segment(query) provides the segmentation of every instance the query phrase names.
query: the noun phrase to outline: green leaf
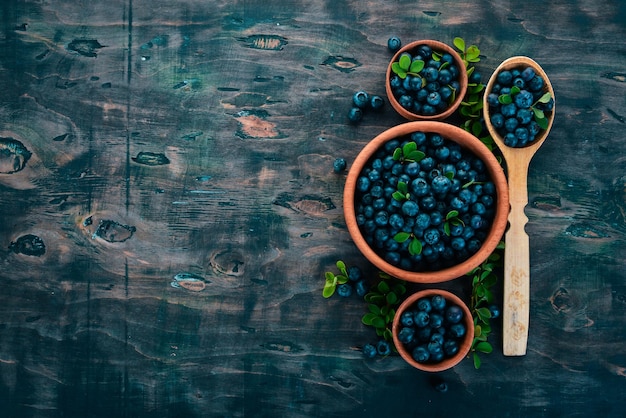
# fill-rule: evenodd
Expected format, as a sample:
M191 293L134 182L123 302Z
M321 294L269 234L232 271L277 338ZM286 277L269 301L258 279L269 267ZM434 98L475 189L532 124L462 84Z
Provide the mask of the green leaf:
M407 183L406 183L402 181L398 181L397 186L398 191L399 191L405 194L408 193L408 188Z
M343 275L337 275L336 278L338 284L346 284L344 283L348 282L348 277Z
M402 149L398 147L398 148L395 149L393 153L393 160L396 161L400 160L402 157Z
M513 96L519 93L522 90L517 86L512 86L510 89L510 95Z
M325 278L327 282L331 281L335 281L335 277L334 273L330 272L326 272L325 274Z
M476 310L480 318L484 318L488 319L491 318L491 312L488 308L484 307Z
M381 317L377 316L372 319L372 324L370 324L376 328L384 328L385 326L385 320Z
M498 97L498 101L502 104L508 104L512 103L512 97L508 94L503 94Z
M388 305L384 305L386 306L381 307L380 311L380 315L381 317L385 317L389 312L389 307Z
M453 41L454 46L459 50L462 52L465 52L465 43L464 39L459 37L455 37Z
M385 294L389 292L390 290L389 286L386 282L382 281L380 282L379 282L377 287L379 292L380 292L383 294Z
M410 238L411 234L406 232L401 232L403 231L399 232L392 238L397 242L400 243L406 242L405 241Z
M467 48L466 56L466 60L469 62L478 62L479 60L480 51L479 48L475 45L471 45L471 46Z
M413 141L406 143L402 148L402 152L405 158L412 152L417 150L417 144Z
M535 118L536 123L538 124L540 128L544 130L547 129L548 126L548 122L547 118L541 118L539 119Z
M375 304L370 304L372 303L368 304L368 309L370 312L371 313L376 315L380 315L381 311L379 306Z
M392 305L396 303L398 300L398 299L397 295L393 292L389 292L386 296L386 300L388 304Z
M371 312L366 314L362 317L362 323L365 325L371 326L374 318L378 317L379 316Z
M446 220L449 220L453 218L458 217L459 213L457 210L450 210L446 216Z
M374 294L369 298L369 302L373 303L374 304L381 304L385 299L383 295L378 294Z
M545 104L550 102L551 96L550 92L547 92L543 94L538 100L539 103L543 103Z
M444 232L444 233L446 236L450 236L451 230L450 231L450 226L449 222L445 222L443 226Z
M324 287L323 290L323 297L326 298L330 298L334 293L336 288L336 284L327 282Z
M454 176L454 172L450 171L449 171L444 174L448 179L453 180Z
M472 134L477 137L479 136L483 129L480 121L475 121L472 125L471 131L472 129Z
M481 336L482 334L482 329L481 325L476 325L475 328L474 333L474 337L477 338Z
M417 150L411 152L405 157L409 160L417 162L421 161L425 156L425 153L421 151Z
M388 341L392 341L393 338L391 330L390 331L387 327L383 332L382 336L383 336L384 339Z
M410 68L411 64L411 60L408 55L401 55L398 62L400 69L405 71L405 72Z
M473 361L475 369L479 369L481 365L481 361L477 353L473 353Z
M492 352L493 350L493 348L491 344L485 341L478 343L475 348L475 350L480 352L488 354Z
M413 73L419 73L423 69L425 64L424 61L420 60L413 60L415 61L411 62L410 67L408 72Z
M406 293L406 288L403 284L399 283L398 283L394 285L392 289L397 295L402 295Z
M420 240L416 238L414 238L409 245L409 253L412 255L417 255L421 254L422 250L422 244Z
M404 194L398 191L396 191L392 193L392 197L396 200L398 201L402 201L406 199L406 194Z

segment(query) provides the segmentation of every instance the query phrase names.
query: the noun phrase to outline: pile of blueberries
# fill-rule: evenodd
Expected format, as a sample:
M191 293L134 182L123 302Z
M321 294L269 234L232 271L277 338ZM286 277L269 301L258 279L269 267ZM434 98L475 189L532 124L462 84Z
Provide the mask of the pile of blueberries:
M389 140L376 152L364 167L357 179L355 195L355 212L357 224L367 243L378 255L389 263L408 271L422 272L440 270L463 262L479 250L491 227L495 213L496 203L496 188L483 161L457 143L438 134L418 131L404 137ZM416 143L417 147L425 156L419 162L393 159L394 151L411 141ZM397 200L394 196L400 181L407 185L407 199ZM421 250L419 254L409 251L410 242L414 239L421 240ZM394 238L401 231L412 237L400 243ZM446 219L451 212L459 213L455 219Z
M545 80L531 67L521 67L513 69L500 71L496 77L496 81L487 96L490 114L490 120L493 126L502 137L505 145L512 147L525 147L534 141L541 128L535 119L533 107L545 112L552 111L554 104L553 97L546 103L537 102L544 93ZM502 103L499 98L504 95L511 95L512 99L510 103ZM512 94L510 89L516 86L516 93Z
M415 304L400 314L400 328L398 334L398 339L416 362L425 364L438 363L457 354L461 344L467 334L467 330L463 321L464 313L463 309L459 306L446 300L443 295L436 295L429 297L424 297L417 300Z
M455 96L454 92L459 90L460 86L459 79L460 71L451 54L447 53L440 54L429 46L424 44L417 47L413 53L403 52L400 56L405 55L409 57L411 61L420 60L424 62L424 68L416 75L408 75L403 79L399 75L392 73L389 81L393 95L401 106L411 113L426 116L431 116L446 111L453 100Z

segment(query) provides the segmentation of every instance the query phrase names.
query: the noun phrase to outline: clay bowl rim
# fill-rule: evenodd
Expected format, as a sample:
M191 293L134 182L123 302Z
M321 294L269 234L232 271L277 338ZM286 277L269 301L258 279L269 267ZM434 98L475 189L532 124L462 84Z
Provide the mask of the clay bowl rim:
M453 48L445 43L435 40L426 39L424 40L416 40L406 45L396 52L390 61L387 67L385 85L388 100L394 109L402 116L406 119L413 121L421 120L425 121L432 120L432 121L445 119L452 115L459 107L467 91L468 83L467 69L459 53ZM429 45L433 50L449 52L452 55L459 68L459 81L460 87L455 101L449 107L446 111L433 115L421 115L408 111L399 104L392 91L390 85L391 69L392 63L398 60L400 55L404 52L410 51L423 44Z
M547 137L552 127L554 121L556 105L556 100L552 84L543 68L537 62L531 58L526 56L513 56L500 63L493 72L486 85L483 97L483 117L487 128L490 134L502 152L506 154L510 151L515 150L522 152L534 153L543 143ZM551 96L554 101L554 105L550 113L545 113L548 117L548 127L540 133L540 137L535 139L532 143L524 147L510 147L505 144L503 138L493 126L490 120L490 111L488 103L488 95L492 90L498 75L501 71L520 67L525 65L532 67L536 73L542 76L544 80L544 85L543 92L550 92Z
M447 290L439 289L424 289L413 294L403 301L397 310L392 325L392 333L394 344L400 355L408 364L420 370L428 372L440 372L452 368L461 362L469 354L474 337L474 324L472 316L468 306L461 298ZM454 303L461 307L464 313L463 322L465 323L467 330L464 340L460 345L457 354L438 363L419 363L413 359L411 355L399 340L398 335L400 328L400 318L403 312L414 304L419 299L425 297L430 297L435 295L442 295L446 299L447 303Z
M381 133L367 144L358 154L349 170L344 187L344 216L348 230L353 241L362 254L376 267L394 277L416 283L438 283L448 281L462 276L477 267L492 254L501 239L507 226L507 220L509 209L509 198L507 181L502 168L495 156L480 140L461 128L443 122L433 121L413 121L397 125ZM383 144L390 140L402 137L416 131L422 131L428 133L438 133L468 149L483 160L495 186L497 195L496 211L491 228L479 251L461 263L438 271L416 272L404 270L387 262L370 247L365 240L356 222L355 205L356 183L359 175L370 158Z

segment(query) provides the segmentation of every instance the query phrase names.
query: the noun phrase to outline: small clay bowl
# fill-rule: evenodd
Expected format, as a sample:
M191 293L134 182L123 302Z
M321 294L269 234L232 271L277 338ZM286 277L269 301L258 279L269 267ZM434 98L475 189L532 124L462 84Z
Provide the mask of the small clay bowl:
M394 277L415 283L438 283L454 279L463 276L481 264L493 252L500 241L507 225L507 218L509 210L509 199L507 181L502 168L492 152L478 139L463 129L450 124L434 121L417 121L401 124L384 131L367 144L357 156L348 173L344 189L344 215L348 230L354 243L364 256L376 267ZM465 261L444 269L433 271L410 271L402 269L389 263L373 250L365 239L357 223L355 208L356 184L359 176L365 166L378 149L391 140L409 135L417 131L428 133L438 133L448 140L453 141L470 151L484 162L492 181L496 188L496 209L491 227L480 249Z
M446 370L453 367L462 361L470 351L474 336L474 327L473 318L467 305L456 295L447 291L439 289L427 289L415 293L408 297L397 309L392 325L392 332L394 344L400 355L408 364L420 370L428 372L438 372ZM467 330L465 335L459 345L459 350L454 356L446 358L440 362L436 363L420 363L416 361L398 338L398 333L402 327L400 320L402 313L411 308L421 298L434 296L435 295L442 295L446 300L447 305L454 304L458 305L463 311L464 315L462 320Z
M407 119L413 121L424 120L422 121L432 120L432 121L445 119L452 115L460 105L466 93L468 84L468 79L466 67L460 55L450 46L442 42L434 40L419 40L410 43L398 50L389 63L387 68L385 85L388 99L393 108L402 116ZM459 71L459 76L458 80L460 87L456 94L455 101L443 112L432 115L423 115L411 112L402 106L394 96L390 83L390 79L392 75L392 63L398 61L401 54L405 52L412 53L419 45L427 45L434 51L451 54Z

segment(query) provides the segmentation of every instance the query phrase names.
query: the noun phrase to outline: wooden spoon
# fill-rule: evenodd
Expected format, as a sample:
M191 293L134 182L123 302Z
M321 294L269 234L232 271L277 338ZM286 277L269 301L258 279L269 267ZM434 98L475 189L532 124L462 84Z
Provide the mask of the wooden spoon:
M503 355L508 356L521 356L526 354L529 324L530 282L529 239L524 227L528 221L524 211L528 202L527 179L529 165L533 156L545 140L552 126L554 118L554 109L546 114L548 125L531 144L525 147L517 148L507 146L490 121L489 108L487 97L496 81L497 74L504 70L531 67L544 79L544 92L549 92L554 100L554 93L551 83L542 68L533 60L527 57L517 56L503 61L496 69L487 84L483 100L483 113L486 125L492 137L501 151L506 162L510 201L509 228L505 235L504 279L503 328Z

